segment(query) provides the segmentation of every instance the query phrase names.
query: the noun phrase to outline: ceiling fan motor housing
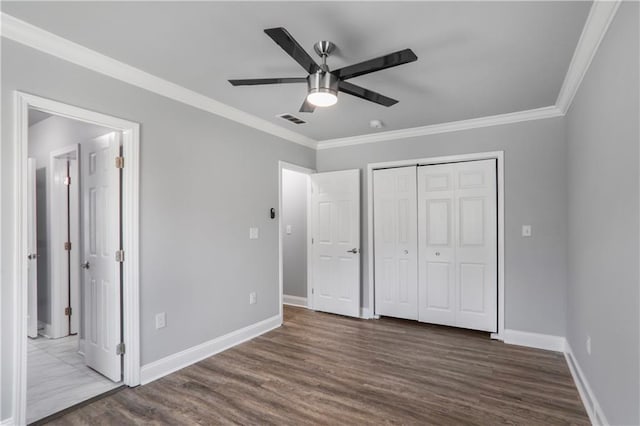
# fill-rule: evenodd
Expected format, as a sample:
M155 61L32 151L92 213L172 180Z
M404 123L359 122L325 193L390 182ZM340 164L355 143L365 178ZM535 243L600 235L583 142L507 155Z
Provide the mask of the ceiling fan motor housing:
M339 81L337 77L329 72L322 71L318 71L315 73L311 74L307 77L308 89L308 94L315 93L330 93L337 96L338 90L338 83Z

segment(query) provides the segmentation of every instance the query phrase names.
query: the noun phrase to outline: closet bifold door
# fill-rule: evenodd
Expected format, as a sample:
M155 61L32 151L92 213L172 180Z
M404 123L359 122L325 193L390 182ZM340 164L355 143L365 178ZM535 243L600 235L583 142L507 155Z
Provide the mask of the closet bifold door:
M414 320L418 319L417 236L417 213L416 166L377 170L373 172L374 238L375 314Z
M497 331L497 213L496 160L473 161L418 167L418 196L419 282L419 321L493 332Z

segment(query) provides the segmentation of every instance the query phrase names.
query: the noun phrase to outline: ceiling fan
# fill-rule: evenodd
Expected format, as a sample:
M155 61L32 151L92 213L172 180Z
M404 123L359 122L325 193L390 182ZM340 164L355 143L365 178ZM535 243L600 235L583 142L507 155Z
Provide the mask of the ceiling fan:
M264 30L281 48L303 67L308 74L308 77L245 79L228 80L234 86L273 84L307 83L308 93L299 111L312 113L316 107L325 107L333 105L337 102L338 91L342 92L388 107L397 103L399 101L345 81L351 78L416 61L417 57L411 49L405 49L383 56L331 71L326 63L327 58L336 47L331 41L319 41L314 46L314 50L322 58L322 64L318 65L311 57L288 32L285 28L279 27Z

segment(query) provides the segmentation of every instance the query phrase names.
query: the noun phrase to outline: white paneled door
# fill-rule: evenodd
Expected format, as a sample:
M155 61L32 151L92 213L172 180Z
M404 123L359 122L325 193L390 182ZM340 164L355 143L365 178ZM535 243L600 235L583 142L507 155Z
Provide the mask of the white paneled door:
M82 160L81 164L83 201L83 243L84 257L83 262L85 357L87 365L115 382L121 381L121 356L117 352L117 346L121 340L121 312L120 263L116 262L115 254L119 247L120 213L119 188L119 171L115 167L115 160L119 153L119 133L115 132L90 141L82 146Z
M482 160L418 167L418 177L419 299L419 321L497 332L497 215L496 160Z
M326 312L358 317L360 307L360 172L358 169L315 174L311 175L313 190L312 198L313 232L312 256L313 280L313 309Z
M373 174L374 235L375 269L375 314L417 320L418 316L418 304L416 303L418 295L417 261L418 257L417 241L416 166L375 170Z
M37 224L36 201L36 160L29 157L27 167L28 171L27 186L28 197L27 202L28 232L28 304L27 333L29 337L36 338L38 334L37 301L37 287L38 265L37 242Z

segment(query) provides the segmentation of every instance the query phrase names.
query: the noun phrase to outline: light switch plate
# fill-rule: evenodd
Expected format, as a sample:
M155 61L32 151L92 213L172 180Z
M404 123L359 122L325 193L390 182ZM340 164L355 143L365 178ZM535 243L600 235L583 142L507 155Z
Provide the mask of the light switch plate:
M258 239L259 237L259 229L256 227L251 227L249 230L249 238L252 239Z
M531 237L532 235L532 229L531 225L523 225L522 228L522 236L525 237Z
M249 296L249 303L252 304L256 304L257 302L257 296L256 292L251 292Z
M286 225L286 234L290 235L291 233L292 235L292 225Z

